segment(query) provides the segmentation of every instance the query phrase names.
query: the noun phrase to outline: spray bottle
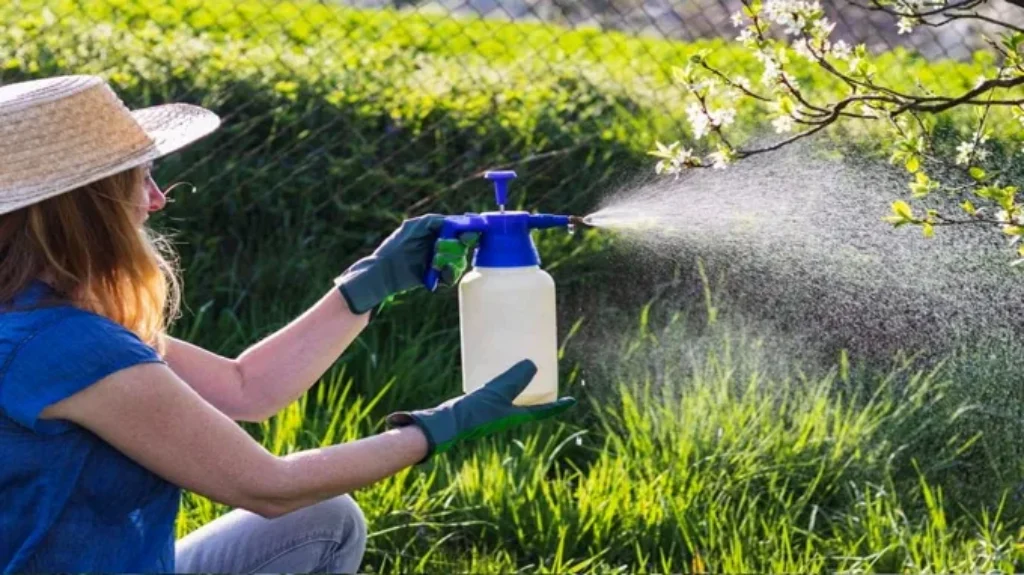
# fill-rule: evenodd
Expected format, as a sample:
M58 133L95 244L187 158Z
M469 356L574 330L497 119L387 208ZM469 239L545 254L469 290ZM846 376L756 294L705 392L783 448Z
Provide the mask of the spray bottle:
M557 334L555 284L550 275L540 267L540 259L530 230L562 227L570 229L581 222L579 217L505 210L509 181L517 176L514 171L494 171L485 173L485 178L494 182L496 200L500 211L446 217L439 238L450 239L465 233L479 233L479 243L472 262L473 269L465 274L459 284L459 302L463 391L468 393L482 386L520 360L531 359L537 367L537 375L513 403L520 405L530 405L555 401L558 396ZM437 270L429 269L424 281L428 290L434 291L439 280Z

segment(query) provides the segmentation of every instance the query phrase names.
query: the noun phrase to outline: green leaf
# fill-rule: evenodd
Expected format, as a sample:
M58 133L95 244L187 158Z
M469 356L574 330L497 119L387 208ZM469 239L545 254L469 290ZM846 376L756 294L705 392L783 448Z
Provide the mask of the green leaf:
M920 166L920 162L917 155L912 154L907 157L905 164L906 169L911 173L917 172Z
M919 171L915 173L915 181L909 184L909 187L912 193L915 198L921 198L928 195L932 191L938 188L938 183L931 180L929 176L924 171Z
M905 220L913 220L913 214L909 204L902 200L893 201L892 207L894 214Z
M685 68L674 66L672 69L672 76L675 81L681 83L688 84L692 83L692 69L689 65Z
M973 203L969 200L965 200L961 205L962 209L968 214L974 216L977 211Z
M979 182L985 180L986 172L981 168L976 166L970 168L969 173L972 178Z
M1018 48L1024 41L1024 33L1017 32L1010 35L1006 35L1004 45L1008 47L1010 52L1016 52Z
M932 224L927 222L922 225L923 233L924 237L928 238L932 238L934 235L934 228Z

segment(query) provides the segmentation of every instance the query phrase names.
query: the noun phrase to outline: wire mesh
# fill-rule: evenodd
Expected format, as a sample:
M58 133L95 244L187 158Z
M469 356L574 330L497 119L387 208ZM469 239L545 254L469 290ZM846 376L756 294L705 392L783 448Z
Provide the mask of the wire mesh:
M335 191L342 196L384 174L399 172L443 184L419 199L390 185L375 185L363 205L374 199L413 209L432 207L442 191L458 187L490 163L529 166L532 176L543 175L573 157L578 171L556 168L561 180L547 183L543 198L582 192L575 176L600 167L579 157L609 139L609 125L632 115L633 147L651 146L657 137L678 138L687 135L686 94L668 80L672 67L681 64L688 43L735 39L737 32L730 16L742 8L742 0L447 0L431 2L404 0L354 0L350 2L249 0L15 0L6 9L9 42L0 52L4 65L0 83L40 74L24 56L24 45L41 44L35 55L49 65L48 73L99 72L136 86L135 101L149 103L162 96L203 102L221 113L233 128L182 174L199 173L213 185L260 186L259 199L270 198L299 177L344 171ZM851 45L863 44L874 54L905 48L931 60L971 61L995 31L992 20L1024 24L1024 9L1004 2L986 2L978 12L986 18L957 21L941 27L920 26L909 34L900 34L894 17L851 0L827 2L824 10L836 25L831 37ZM453 150L437 143L438 132L452 129L450 117L434 102L459 91L471 94L458 101L490 98L500 125L519 106L530 106L537 118L561 123L550 138L494 138L494 129L480 129L478 146ZM398 102L396 92L404 93L403 110L388 110L386 104L371 106L357 122L350 116L326 113L323 109L347 106L358 117L371 101ZM513 89L539 85L559 86L539 94L549 102L518 102ZM128 25L126 39L137 40L142 48L102 44L103 35ZM263 98L252 95L261 88L283 95L280 107L294 106L279 117ZM260 63L228 82L217 81L235 73L224 62L227 53L238 63ZM483 114L462 114L459 130L479 129ZM153 34L164 36L162 53L143 52ZM363 65L401 69L399 73L360 73ZM368 153L346 166L344 157L356 145ZM291 175L266 186L265 177L278 168ZM93 59L68 62L67 51L88 53ZM882 69L883 81L901 77L905 70ZM347 153L332 142L341 131L349 142ZM342 82L362 82L352 100ZM289 98L288 89L313 91L312 97ZM241 177L229 169L242 163L253 168ZM55 48L68 33L79 46ZM580 101L587 98L608 98L606 107ZM591 188L604 180L597 176L584 185ZM68 20L77 21L79 29L65 27ZM222 161L228 149L234 154L230 162ZM17 28L26 19L38 23ZM363 121L375 113L377 122Z

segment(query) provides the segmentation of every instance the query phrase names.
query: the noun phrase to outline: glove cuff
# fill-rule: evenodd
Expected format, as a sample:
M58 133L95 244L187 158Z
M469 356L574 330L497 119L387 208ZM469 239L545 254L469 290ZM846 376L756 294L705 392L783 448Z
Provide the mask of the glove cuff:
M387 291L371 274L365 273L370 264L369 258L357 262L333 281L341 293L351 311L358 315L371 311L383 301L387 295Z

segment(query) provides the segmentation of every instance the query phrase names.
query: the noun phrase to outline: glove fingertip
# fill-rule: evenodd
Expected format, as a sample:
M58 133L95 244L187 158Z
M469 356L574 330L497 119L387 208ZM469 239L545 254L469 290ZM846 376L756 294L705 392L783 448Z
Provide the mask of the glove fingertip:
M526 359L515 364L508 372L508 380L511 386L515 391L513 398L521 393L526 388L536 375L538 371L536 364L532 360Z
M532 379L537 373L538 369L535 363L531 360L527 358L520 361L513 365L512 369L517 377L518 378L522 378L528 380Z
M531 407L527 409L532 412L537 419L546 419L557 415L567 410L576 404L577 400L569 395L552 402Z

